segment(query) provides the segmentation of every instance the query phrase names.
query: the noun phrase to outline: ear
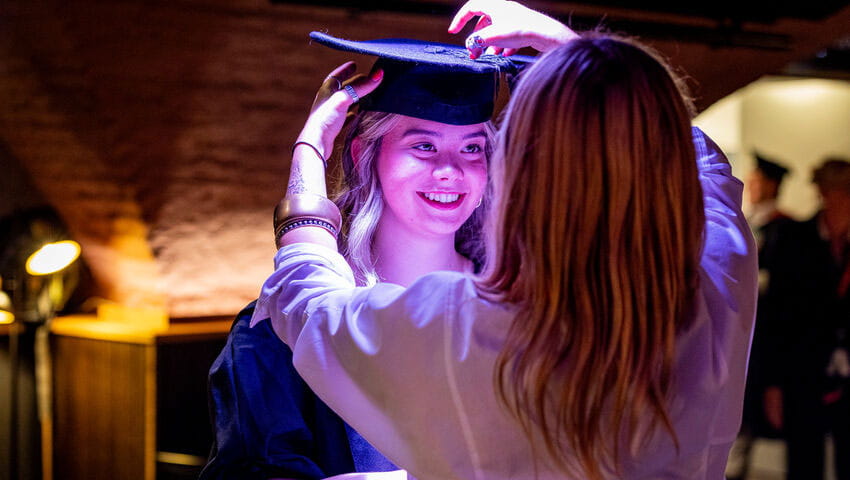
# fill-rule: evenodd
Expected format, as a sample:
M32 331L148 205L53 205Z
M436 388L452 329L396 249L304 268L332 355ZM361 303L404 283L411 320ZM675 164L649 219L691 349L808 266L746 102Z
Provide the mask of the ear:
M355 167L357 166L360 161L362 152L364 147L363 142L359 137L352 138L350 149L352 160Z

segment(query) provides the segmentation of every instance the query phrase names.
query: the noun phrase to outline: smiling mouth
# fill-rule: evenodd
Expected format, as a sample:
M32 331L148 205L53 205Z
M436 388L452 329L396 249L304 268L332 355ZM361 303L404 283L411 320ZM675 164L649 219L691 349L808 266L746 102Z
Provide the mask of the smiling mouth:
M456 193L430 192L416 192L426 203L435 208L445 210L450 210L459 207L463 200L466 194Z

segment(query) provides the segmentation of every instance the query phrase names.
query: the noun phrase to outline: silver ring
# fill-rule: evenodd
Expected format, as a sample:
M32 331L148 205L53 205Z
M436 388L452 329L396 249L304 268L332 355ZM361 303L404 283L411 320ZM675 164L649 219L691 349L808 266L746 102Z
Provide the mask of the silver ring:
M480 49L484 49L483 39L478 35L472 35L466 39L466 48L469 50Z
M342 89L342 84L340 80L336 76L330 75L325 79L332 79L336 81L337 82L337 86L336 90L338 90Z
M353 87L350 85L345 85L344 88L345 90L352 99L354 103L358 102L360 98Z

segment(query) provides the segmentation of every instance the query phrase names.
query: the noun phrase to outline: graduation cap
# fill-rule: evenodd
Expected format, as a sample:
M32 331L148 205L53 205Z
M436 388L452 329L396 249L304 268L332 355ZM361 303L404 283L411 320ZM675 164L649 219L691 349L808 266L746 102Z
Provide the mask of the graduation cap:
M753 152L757 162L756 168L764 174L768 178L777 182L781 182L785 174L787 174L789 170L785 167L762 156L758 152Z
M465 47L410 39L382 39L366 41L355 41L336 38L320 32L311 32L310 37L318 43L335 49L378 57L372 70L382 69L384 73L382 83L375 91L361 99L359 103L361 110L393 113L455 125L465 125L486 122L492 117L500 73L517 74L523 66L534 61L535 57L520 55L505 57L494 55L483 55L474 60L469 58L469 52Z

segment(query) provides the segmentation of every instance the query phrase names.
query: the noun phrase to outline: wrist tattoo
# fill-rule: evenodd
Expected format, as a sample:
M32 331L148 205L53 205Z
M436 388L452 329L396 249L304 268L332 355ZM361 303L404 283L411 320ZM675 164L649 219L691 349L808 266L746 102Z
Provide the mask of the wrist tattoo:
M291 168L290 177L287 189L287 194L298 194L305 193L307 190L303 177L301 167L296 163L294 163Z

